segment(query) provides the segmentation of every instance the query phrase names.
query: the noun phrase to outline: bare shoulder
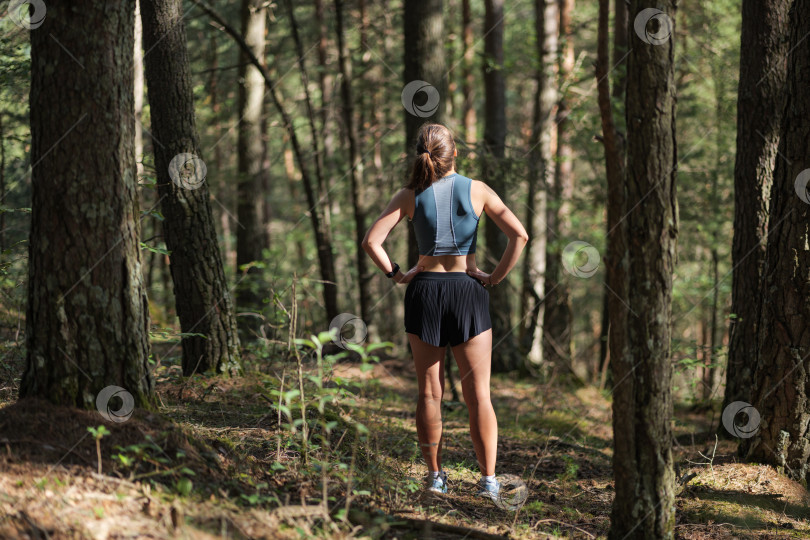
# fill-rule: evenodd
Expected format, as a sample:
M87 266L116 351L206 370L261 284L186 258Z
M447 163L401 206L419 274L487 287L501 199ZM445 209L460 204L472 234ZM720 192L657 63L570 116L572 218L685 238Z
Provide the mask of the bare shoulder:
M483 181L473 179L472 182L471 193L473 198L484 203L491 201L500 199L495 191Z
M405 200L413 196L414 190L407 188L402 188L394 195L392 200Z

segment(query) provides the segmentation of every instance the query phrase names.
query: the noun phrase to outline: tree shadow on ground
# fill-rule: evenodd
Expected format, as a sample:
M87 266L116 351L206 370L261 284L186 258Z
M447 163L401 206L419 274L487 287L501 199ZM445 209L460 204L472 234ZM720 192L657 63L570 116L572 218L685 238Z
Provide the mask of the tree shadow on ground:
M748 529L764 529L783 526L787 523L786 529L793 528L789 522L775 522L773 515L766 512L774 512L785 517L806 522L810 519L810 508L783 500L781 494L773 493L752 494L737 490L726 490L703 487L689 489L695 500L711 504L701 504L699 508L689 508L684 511L692 520L705 522L711 520L717 523L730 523L736 526Z

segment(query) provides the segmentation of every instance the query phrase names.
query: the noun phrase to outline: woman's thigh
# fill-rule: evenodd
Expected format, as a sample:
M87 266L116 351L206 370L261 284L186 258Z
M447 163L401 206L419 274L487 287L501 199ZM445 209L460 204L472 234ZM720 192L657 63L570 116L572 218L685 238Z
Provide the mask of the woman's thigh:
M444 386L444 375L443 364L445 353L445 347L437 347L423 341L416 335L411 333L407 333L413 356L418 382L420 395L429 395L433 397L441 398Z
M460 380L465 397L468 402L471 398L480 399L489 398L489 391L491 372L492 338L492 330L488 329L465 342L453 347L452 351L459 368Z

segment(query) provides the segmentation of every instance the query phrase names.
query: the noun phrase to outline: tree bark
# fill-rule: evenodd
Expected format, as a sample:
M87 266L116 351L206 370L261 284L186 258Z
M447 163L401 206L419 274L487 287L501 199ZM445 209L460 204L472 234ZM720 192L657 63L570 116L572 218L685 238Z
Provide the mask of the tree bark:
M615 379L613 402L615 499L612 507L610 539L673 539L675 526L672 442L672 367L670 354L672 282L678 222L676 195L676 166L674 52L673 34L664 43L653 45L635 35L628 59L626 105L626 122L628 130L626 178L627 198L626 237L629 265L629 284L626 300L630 310L626 324L626 352L611 355ZM656 3L673 22L675 17L675 0ZM632 0L629 13L638 14L653 3L648 0ZM599 27L606 28L607 0L602 0ZM617 320L611 311L611 325Z
M485 94L485 127L483 144L484 156L482 174L484 181L503 198L508 200L504 178L504 166L506 127L506 109L503 42L504 32L503 0L485 0L485 38L483 63ZM519 357L513 332L510 295L508 293L508 279L504 279L502 285L490 291L490 304L493 327L493 341L500 349L493 359L493 372L511 371L519 366ZM486 257L493 267L507 246L507 238L491 220L487 218L485 222Z
M136 0L135 6L134 49L134 107L135 123L134 146L136 163L138 176L137 181L144 172L143 163L144 152L143 147L143 140L142 117L144 97L143 46L142 42L143 34L140 16L140 9L139 0Z
M403 5L404 41L404 66L403 77L405 85L413 81L425 81L438 90L441 99L446 99L446 62L444 50L445 40L443 18L443 0L405 0ZM443 123L444 107L441 101L436 111L429 115L421 116L405 111L406 138L405 150L409 160L415 153L415 147L418 130L423 123L430 122ZM418 259L418 250L413 226L409 222L408 267L414 266ZM416 95L414 102L419 103L421 93Z
M343 103L343 116L349 150L350 166L349 172L354 214L359 297L361 316L363 320L370 322L372 301L370 286L371 275L368 268L368 259L362 247L362 241L366 233L365 216L365 205L363 191L362 165L359 154L357 136L354 120L354 109L352 91L352 74L351 65L345 41L343 18L343 0L335 0L337 41L338 45L341 79L341 95Z
M810 94L806 91L810 78L810 50L803 43L810 31L810 0L796 0L789 14L790 24L789 53L787 57L786 100L780 134L779 150L775 165L769 213L768 240L765 263L762 309L759 331L759 351L751 402L761 415L759 429L753 438L744 438L742 448L747 459L769 463L780 468L792 478L805 483L810 480L810 325L810 282L807 277L810 260L808 222L810 218L810 194L808 187L809 171L807 157L810 153Z
M331 119L330 110L328 106L332 101L332 84L333 76L329 71L327 65L328 40L327 35L327 27L325 21L323 0L315 0L315 12L318 31L318 78L321 98L320 103L319 115L321 124L320 129L324 152L322 161L325 172L324 181L329 177L330 173L334 168L334 157L335 147L333 130L330 125ZM324 205L327 209L325 216L328 227L332 205L329 194L330 186L319 185L318 190L324 194L325 200Z
M506 109L503 41L504 35L503 0L485 0L484 54L483 65L485 93L485 127L483 143L484 151L482 173L483 180L504 199L509 200L504 179L505 167ZM520 366L521 359L512 321L512 294L508 278L490 291L490 306L493 328L493 371L500 372L515 370ZM486 264L493 268L507 247L507 237L492 220L485 220Z
M573 167L571 141L568 116L570 112L565 91L559 95L556 117L557 142L554 172L549 190L549 199L546 215L546 225L554 234L554 240L547 242L543 330L543 355L547 363L559 366L565 369L572 369L571 327L573 323L568 282L562 276L562 253L564 244L570 233L570 200L573 194ZM573 36L570 26L574 0L557 0L559 5L561 51L558 63L558 86L565 88L574 66Z
M263 194L265 173L262 161L264 151L262 121L264 113L264 81L258 69L250 64L244 52L240 51L239 60L237 101L239 114L237 142L237 199L236 250L236 274L239 278L236 295L236 302L240 311L261 313L262 307L263 270L254 264L263 262L263 250L269 248L269 238L265 227ZM264 0L241 0L241 16L242 34L246 43L257 58L264 59L266 10ZM261 318L246 315L238 321L243 338L251 339L259 336L261 329Z
M758 349L758 323L761 311L761 282L766 250L766 235L768 224L768 208L779 140L785 93L786 71L786 58L789 37L788 10L791 0L744 0L742 7L742 23L737 118L737 147L734 177L734 192L735 206L732 247L732 315L723 408L736 401L750 402L751 385ZM718 432L728 436L728 431L720 424Z
M600 388L613 383L609 355L610 309L613 304L619 310L618 319L623 321L626 316L625 309L617 299L626 295L626 285L616 272L622 267L615 267L611 270L611 253L624 254L622 225L619 220L624 216L624 163L625 157L624 138L624 100L626 85L626 66L628 27L628 15L627 0L614 0L614 27L612 61L608 43L607 18L604 24L603 35L599 37L601 59L596 62L600 65L598 73L600 114L603 120L603 133L606 158L608 205L607 210L607 229L608 245L605 260L607 275L603 296L603 310L600 349ZM605 18L609 13L609 4L605 4ZM606 115L609 115L609 124L605 130ZM609 76L613 75L612 92ZM619 260L625 255L615 255ZM624 347L622 341L618 347Z
M614 99L618 100L620 106L625 94L627 67L625 60L628 46L628 24L629 20L628 5L628 0L613 0L614 4L614 21L613 50L611 63L610 67L614 76L613 87L612 91Z
M50 3L42 26L31 31L31 82L30 99L32 184L33 188L28 277L28 301L26 317L26 367L20 386L20 397L37 396L58 404L95 409L97 393L109 385L121 386L132 395L137 406L150 404L155 385L147 363L150 354L148 302L142 280L134 137L133 55L134 51L134 1L109 3L98 0L78 0L71 3Z
M462 15L463 55L462 70L463 118L465 141L468 147L473 147L477 142L477 123L474 99L474 91L475 77L473 73L474 55L474 34L471 11L470 0L462 0Z
M152 138L160 144L153 145L162 212L164 216L163 229L167 248L170 252L170 266L174 288L177 313L183 334L182 342L184 374L212 372L228 373L240 370L240 352L234 310L224 273L206 182L194 183L190 188L170 172L170 163L180 154L192 154L202 160L196 126L191 78L181 0L143 0L141 7L146 55L144 59L152 123Z
M529 228L529 238L522 263L522 312L528 319L525 334L524 349L528 349L528 358L532 364L539 365L543 363L544 357L543 337L544 329L546 258L546 245L548 241L546 218L548 188L553 182L552 128L557 95L555 87L559 25L559 8L556 0L535 0L535 28L538 57L540 61L536 74L537 86L534 99L532 127L528 160L528 190L525 220Z

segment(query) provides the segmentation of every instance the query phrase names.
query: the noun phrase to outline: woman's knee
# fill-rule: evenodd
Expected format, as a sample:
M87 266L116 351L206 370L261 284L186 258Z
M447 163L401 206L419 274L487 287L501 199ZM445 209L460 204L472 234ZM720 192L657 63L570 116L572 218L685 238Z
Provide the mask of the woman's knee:
M489 388L472 387L462 388L465 401L468 407L472 407L491 406L490 395Z

